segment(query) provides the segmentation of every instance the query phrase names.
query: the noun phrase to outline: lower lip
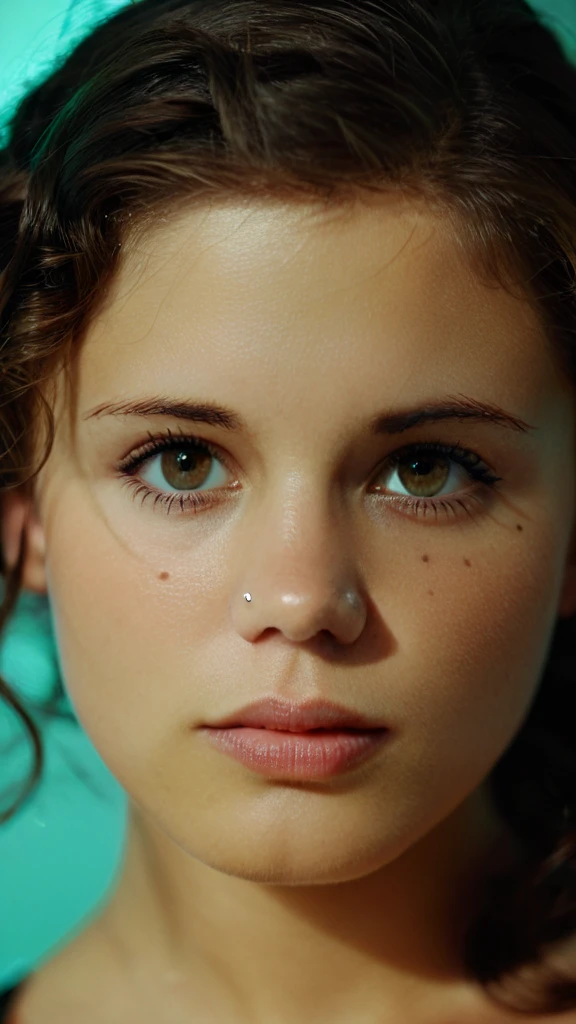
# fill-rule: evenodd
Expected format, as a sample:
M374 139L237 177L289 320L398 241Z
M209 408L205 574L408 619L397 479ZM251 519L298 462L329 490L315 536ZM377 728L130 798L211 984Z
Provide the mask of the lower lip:
M364 761L378 750L389 733L389 729L355 730L327 730L298 733L247 727L217 728L210 727L200 730L207 735L208 741L224 753L261 775L277 775L298 779L326 779L351 769Z

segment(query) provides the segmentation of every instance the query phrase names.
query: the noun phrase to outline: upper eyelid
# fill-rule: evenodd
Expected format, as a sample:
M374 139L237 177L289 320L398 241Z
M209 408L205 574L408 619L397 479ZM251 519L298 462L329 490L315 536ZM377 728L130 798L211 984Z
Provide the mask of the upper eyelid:
M169 431L154 435L150 434L148 440L133 447L117 464L118 470L124 470L128 467L142 464L162 451L183 443L193 444L208 449L213 455L219 459L229 468L229 461L220 446L199 436L178 431L174 433Z
M126 472L139 469L147 462L163 451L175 447L180 443L186 443L206 449L231 472L231 462L218 444L198 435L187 432L181 428L174 432L168 429L155 435L149 432L148 440L133 448L117 465L118 470ZM405 453L430 450L434 452L439 446L450 450L445 455L472 476L471 470L462 459L457 459L457 453L461 452L464 457L475 457L479 468L495 476L491 466L483 459L481 455L461 444L460 439L456 442L445 442L438 440L433 440L409 442L395 449L379 461L375 471L386 466L389 460L395 465ZM503 478L496 477L497 483ZM151 450L146 452L148 446Z

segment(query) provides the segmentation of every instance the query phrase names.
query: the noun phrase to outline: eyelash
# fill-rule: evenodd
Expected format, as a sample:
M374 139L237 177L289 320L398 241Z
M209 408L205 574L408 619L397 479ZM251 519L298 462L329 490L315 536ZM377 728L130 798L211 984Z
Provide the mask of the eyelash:
M213 498L203 496L202 492L178 492L167 494L155 490L136 477L137 470L154 456L168 451L188 448L210 454L231 472L231 467L219 449L206 440L180 431L175 435L168 429L164 434L151 435L148 443L121 461L116 468L127 485L134 489L133 500L142 495L142 505L150 497L154 498L154 509L158 503L170 514L174 505L179 504L181 515L187 511L193 514L217 503ZM438 441L411 444L386 457L383 467L395 468L411 455L416 456L424 452L447 456L467 470L472 478L492 490L503 479L493 474L476 453L456 445L448 445ZM387 497L412 515L427 516L430 512L438 518L437 514L459 516L455 506L460 506L470 517L474 518L470 505L483 502L481 497L473 492L459 498L445 499L422 498L400 495Z

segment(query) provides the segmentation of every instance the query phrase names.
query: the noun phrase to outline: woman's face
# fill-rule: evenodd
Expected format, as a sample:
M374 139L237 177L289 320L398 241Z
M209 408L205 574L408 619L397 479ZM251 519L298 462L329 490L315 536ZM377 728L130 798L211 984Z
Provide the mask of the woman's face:
M423 207L383 198L330 213L311 206L238 200L162 222L124 265L106 308L92 324L75 365L74 401L66 406L60 380L56 443L38 479L37 509L45 536L47 581L65 682L79 719L102 757L132 799L185 851L226 873L271 881L337 881L360 876L391 862L476 793L521 726L537 688L556 617L574 610L568 557L575 510L573 395L551 359L535 315L522 300L480 282L460 254L446 224ZM200 728L265 695L301 701L321 695L388 725L389 739L359 767L320 781L259 774L208 744ZM454 417L374 434L370 425L377 418L455 401L496 406L516 420ZM244 424L237 429L172 415L113 412L102 407L159 401L223 406ZM213 448L147 454L128 477L128 459L167 431L198 438ZM431 441L471 454L468 465L447 455L416 450ZM208 503L196 509L177 500L202 492ZM475 458L497 484L472 476ZM348 589L359 595L355 608L337 600ZM396 467L389 458L403 448L407 452Z

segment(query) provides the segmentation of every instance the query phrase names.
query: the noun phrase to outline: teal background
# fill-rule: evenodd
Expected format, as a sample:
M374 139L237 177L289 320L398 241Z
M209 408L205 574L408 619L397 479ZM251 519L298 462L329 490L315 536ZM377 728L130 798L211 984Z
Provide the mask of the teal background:
M46 765L43 781L15 819L0 827L0 989L20 980L40 959L81 931L106 897L121 864L125 835L127 797L77 722L55 719L42 725L46 749ZM129 0L0 0L0 146L7 140L6 122L22 94L97 22L108 17ZM59 669L48 601L24 592L0 648L0 673L19 693L36 698L51 691ZM13 712L0 703L1 788L4 807L31 763L30 748ZM576 59L576 0L535 0L533 5L557 33L571 59Z
M0 990L20 980L47 954L52 955L60 944L66 945L105 900L120 864L124 847L127 797L77 722L56 719L41 722L47 760L41 784L16 817L0 827ZM121 0L0 0L0 146L7 143L6 123L23 93L96 24L129 1ZM39 698L52 692L59 669L48 600L24 591L0 646L0 673L13 688L28 697ZM32 762L31 748L13 712L0 701L1 807L5 808ZM73 713L69 700L64 705Z

